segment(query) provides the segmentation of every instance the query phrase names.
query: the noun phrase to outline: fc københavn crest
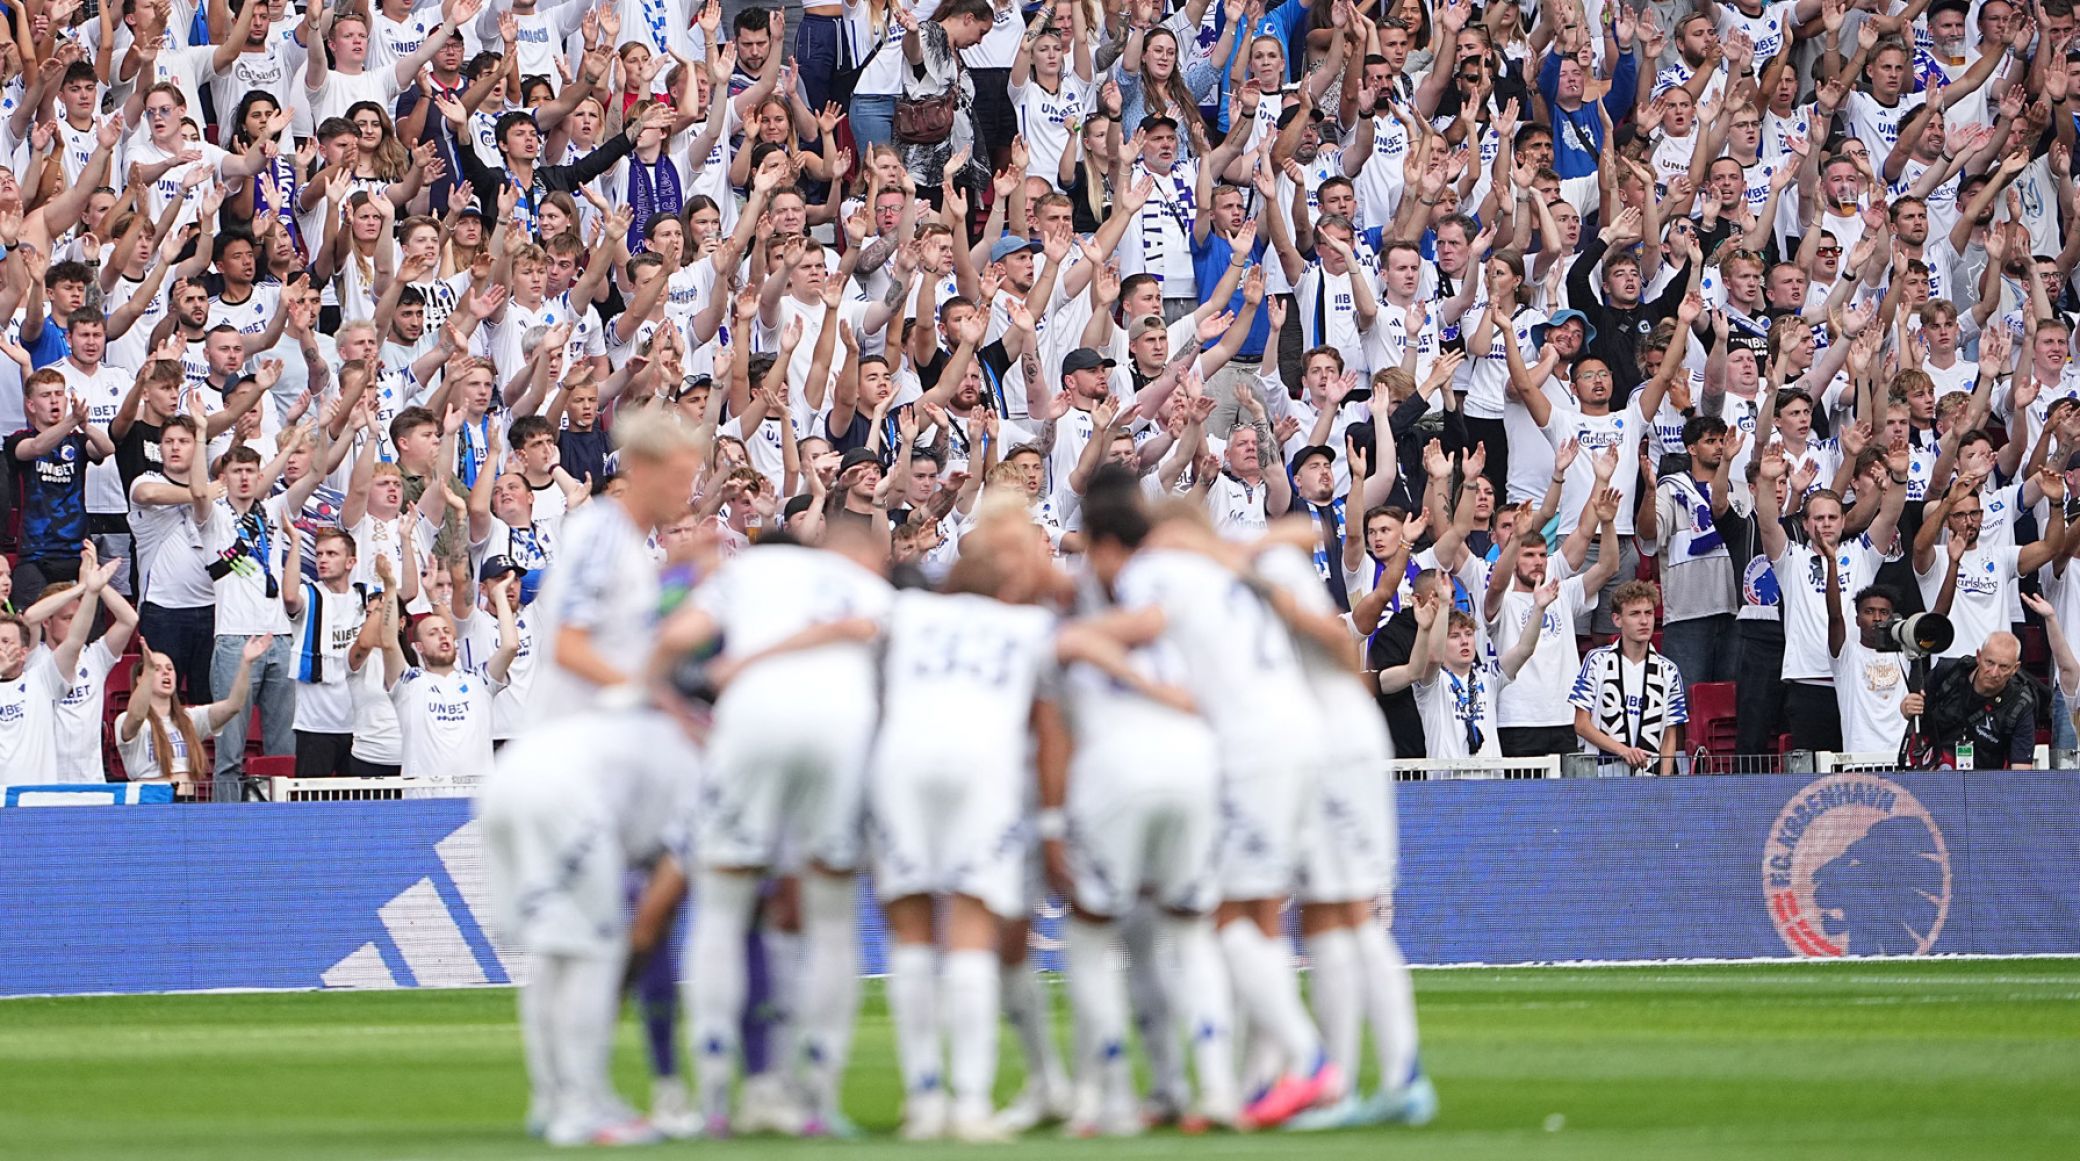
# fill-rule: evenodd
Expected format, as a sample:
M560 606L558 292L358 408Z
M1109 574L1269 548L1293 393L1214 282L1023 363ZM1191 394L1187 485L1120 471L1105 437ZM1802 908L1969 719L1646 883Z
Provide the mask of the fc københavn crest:
M1935 948L1952 899L1952 873L1943 832L1923 805L1901 784L1873 774L1843 773L1810 782L1786 804L1771 828L1763 856L1764 895L1776 930L1792 953L1809 958L1851 955L1923 955Z

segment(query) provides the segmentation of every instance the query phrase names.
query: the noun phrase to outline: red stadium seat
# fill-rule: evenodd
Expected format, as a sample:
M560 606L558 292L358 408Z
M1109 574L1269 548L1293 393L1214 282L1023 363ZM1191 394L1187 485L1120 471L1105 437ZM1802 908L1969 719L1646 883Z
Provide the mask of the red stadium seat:
M1729 755L1734 752L1737 735L1736 682L1705 682L1691 685L1688 692L1689 734L1694 743L1720 755Z
M295 775L295 759L293 755L280 755L276 756L250 756L246 759L245 766L247 776L252 778L291 777Z

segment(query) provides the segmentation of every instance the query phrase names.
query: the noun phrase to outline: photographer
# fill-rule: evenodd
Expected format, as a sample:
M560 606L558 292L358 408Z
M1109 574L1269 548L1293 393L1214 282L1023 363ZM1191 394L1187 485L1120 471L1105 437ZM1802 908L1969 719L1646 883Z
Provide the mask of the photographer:
M2011 632L1997 631L1989 635L1972 658L1950 658L1939 662L1931 673L1925 690L1902 697L1899 711L1907 718L1921 717L1920 729L1936 752L1935 767L1950 765L1965 769L1999 769L2029 766L2034 749L2036 693L2032 682L2020 672L2020 642ZM1963 746L1972 747L1969 760L1958 755Z

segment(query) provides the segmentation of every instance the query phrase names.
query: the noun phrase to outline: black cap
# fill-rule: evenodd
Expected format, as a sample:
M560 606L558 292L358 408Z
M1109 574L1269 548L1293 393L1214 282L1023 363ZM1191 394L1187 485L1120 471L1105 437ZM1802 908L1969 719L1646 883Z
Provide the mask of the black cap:
M1063 360L1062 371L1063 376L1082 370L1115 367L1117 362L1092 348L1080 347L1071 351Z
M488 556L479 567L479 582L488 582L502 577L510 573L526 573L525 569L521 568L511 557L501 554Z
M1166 126L1173 130L1177 130L1181 127L1176 119L1162 114L1153 114L1144 117L1139 126L1140 131L1147 133L1159 127Z
M1291 472L1296 473L1307 461L1318 456L1334 462L1336 454L1333 448L1327 445L1310 445L1301 449L1292 457L1289 467Z
M881 470L883 466L879 456L869 449L863 447L852 449L844 453L841 459L837 474L840 478L857 466L870 464Z

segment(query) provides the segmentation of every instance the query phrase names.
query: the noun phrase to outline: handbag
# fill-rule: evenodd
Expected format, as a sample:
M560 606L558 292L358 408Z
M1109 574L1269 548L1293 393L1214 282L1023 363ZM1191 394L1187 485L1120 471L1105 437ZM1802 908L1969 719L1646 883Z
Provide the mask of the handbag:
M900 142L911 145L935 145L946 141L951 134L958 101L958 80L943 93L929 98L915 99L899 96L895 106L893 128L895 138Z

